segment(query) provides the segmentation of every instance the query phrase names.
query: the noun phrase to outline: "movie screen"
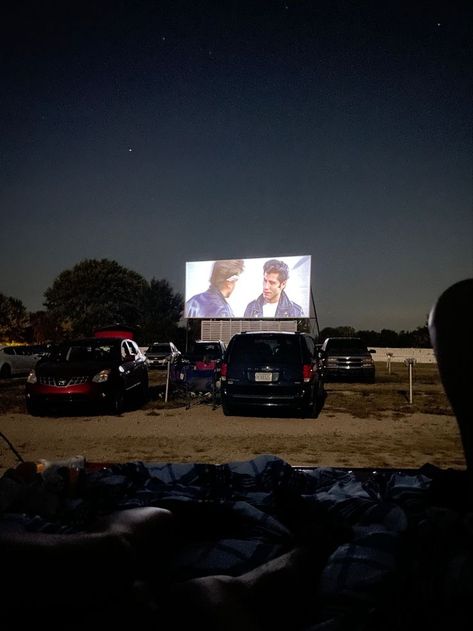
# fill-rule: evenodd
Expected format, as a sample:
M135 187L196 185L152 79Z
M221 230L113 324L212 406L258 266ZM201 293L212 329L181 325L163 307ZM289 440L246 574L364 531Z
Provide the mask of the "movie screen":
M302 256L284 256L244 259L223 259L212 261L186 262L185 308L184 318L213 318L217 319L240 318L258 319L262 318L295 319L310 317L310 291L311 255Z

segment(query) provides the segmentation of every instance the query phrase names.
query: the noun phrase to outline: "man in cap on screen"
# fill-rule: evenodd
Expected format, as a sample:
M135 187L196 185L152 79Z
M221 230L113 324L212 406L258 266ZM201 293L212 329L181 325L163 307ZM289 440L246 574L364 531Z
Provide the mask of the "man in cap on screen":
M227 300L231 295L244 268L244 261L241 259L232 259L230 260L222 260L216 261L213 265L209 287L205 292L195 295L188 300L186 304L185 315L189 318L231 318L235 317L232 309Z

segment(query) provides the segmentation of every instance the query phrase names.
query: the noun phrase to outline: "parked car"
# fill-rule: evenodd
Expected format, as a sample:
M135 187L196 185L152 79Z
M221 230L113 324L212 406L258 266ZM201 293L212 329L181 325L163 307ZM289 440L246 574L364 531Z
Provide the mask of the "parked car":
M36 364L47 351L47 347L42 345L20 345L18 346L5 346L0 349L0 378L8 378L19 375L26 375Z
M229 415L239 408L251 408L255 407L292 409L305 416L316 417L322 405L324 392L314 340L310 335L300 332L243 332L233 336L229 343L221 369L221 396L224 415Z
M320 356L322 367L324 381L365 381L371 383L375 382L375 365L371 354L376 352L374 349L368 350L367 346L360 338L354 337L327 337L320 348Z
M173 376L173 380L185 386L188 390L196 392L211 392L220 387L220 376L221 366L226 348L224 342L220 340L197 340L192 345L189 351L183 354L180 359L177 369Z
M127 400L133 395L140 400L145 400L148 390L148 370L146 358L132 339L95 337L64 342L53 349L50 355L39 361L29 373L26 384L26 404L29 412L35 415L60 407L83 404L98 406L108 412L118 414L122 411Z
M151 345L148 348L145 352L145 354L149 368L161 368L166 369L169 361L170 363L175 364L181 354L173 342L156 342Z

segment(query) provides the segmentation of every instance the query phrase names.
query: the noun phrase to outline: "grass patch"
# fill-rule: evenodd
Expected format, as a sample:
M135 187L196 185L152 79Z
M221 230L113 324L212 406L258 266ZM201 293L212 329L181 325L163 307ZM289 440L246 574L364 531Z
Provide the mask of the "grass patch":
M0 414L15 413L26 413L25 394L25 378L11 378L9 379L0 380Z
M377 364L376 383L372 384L338 382L325 384L327 395L324 408L325 414L347 413L359 418L375 418L382 419L388 412L399 418L415 413L423 413L445 415L453 415L451 407L443 389L436 364L415 365L413 373L412 405L409 401L409 376L407 367L400 365L392 366L390 375L385 365Z

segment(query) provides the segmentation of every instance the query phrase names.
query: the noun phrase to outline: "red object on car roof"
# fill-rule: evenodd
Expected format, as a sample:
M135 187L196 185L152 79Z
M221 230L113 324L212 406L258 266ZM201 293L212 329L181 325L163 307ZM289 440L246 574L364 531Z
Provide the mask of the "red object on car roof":
M94 331L94 336L98 338L123 338L134 339L134 329L125 325L118 325L112 325L100 328Z

